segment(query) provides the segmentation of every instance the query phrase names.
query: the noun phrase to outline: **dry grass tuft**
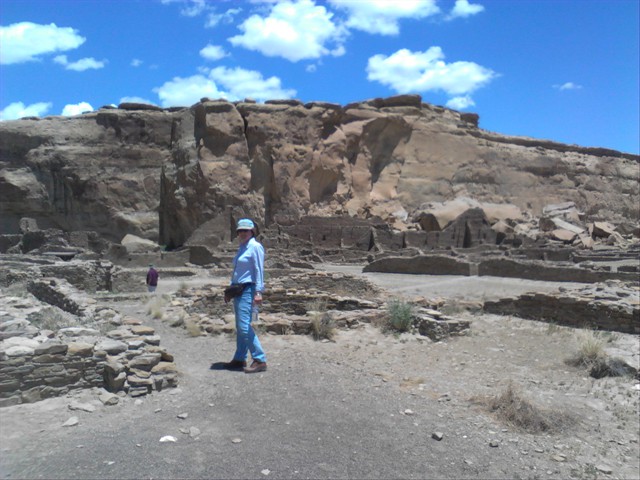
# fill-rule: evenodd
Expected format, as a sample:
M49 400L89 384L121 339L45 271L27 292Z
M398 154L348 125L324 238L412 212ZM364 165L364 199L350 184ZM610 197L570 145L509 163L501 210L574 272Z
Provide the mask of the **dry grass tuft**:
M164 298L159 296L154 296L147 305L147 314L152 316L152 318L157 319L161 319L164 315L164 311L163 311L165 303Z
M604 347L607 342L604 335L600 332L588 329L586 330L579 330L576 334L577 351L574 355L565 360L567 364L580 367L592 368L595 365L601 364L605 361L607 356Z
M500 394L494 397L477 397L471 400L484 406L500 420L508 424L518 428L528 433L549 433L561 431L568 422L569 418L567 414L561 412L548 410L535 405L524 398L522 392L510 382L504 391Z
M179 286L176 293L180 296L187 296L187 295L189 288L189 287L186 282L182 281L184 282L180 282Z
M312 335L315 340L319 340L326 339L331 340L335 336L336 326L334 321L330 314L327 311L327 302L323 299L319 299L310 303L307 307L307 312L311 317L310 323Z
M202 335L202 332L199 325L192 319L186 319L184 323L185 327L185 328L190 336L195 337Z

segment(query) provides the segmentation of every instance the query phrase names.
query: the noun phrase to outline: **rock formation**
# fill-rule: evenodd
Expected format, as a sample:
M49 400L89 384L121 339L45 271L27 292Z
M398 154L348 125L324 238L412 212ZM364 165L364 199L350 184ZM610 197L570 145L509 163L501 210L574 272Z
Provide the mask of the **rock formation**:
M231 237L234 218L249 214L265 226L292 223L306 216L378 217L393 226L402 227L438 209L445 203L465 198L481 203L488 218L498 211L495 220L515 220L522 215L542 216L546 204L570 202L591 221L606 221L629 232L638 226L639 211L638 156L599 148L588 148L522 137L509 137L479 129L477 116L426 104L416 94L353 103L345 106L316 102L304 104L294 100L269 101L264 104L205 99L190 108L162 109L126 104L73 117L32 118L0 123L0 234L18 234L20 218L32 217L42 229L54 228L66 231L95 231L111 240L120 241L128 233L174 248L186 245L197 231L209 242L223 242ZM570 234L558 232L561 240Z

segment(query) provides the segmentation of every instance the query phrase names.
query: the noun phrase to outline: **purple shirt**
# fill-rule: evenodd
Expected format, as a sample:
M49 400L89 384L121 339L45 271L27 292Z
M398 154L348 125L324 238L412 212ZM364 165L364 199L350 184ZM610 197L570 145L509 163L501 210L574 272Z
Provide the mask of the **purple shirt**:
M146 284L152 286L157 286L159 275L157 271L153 268L150 268L147 274L146 280Z

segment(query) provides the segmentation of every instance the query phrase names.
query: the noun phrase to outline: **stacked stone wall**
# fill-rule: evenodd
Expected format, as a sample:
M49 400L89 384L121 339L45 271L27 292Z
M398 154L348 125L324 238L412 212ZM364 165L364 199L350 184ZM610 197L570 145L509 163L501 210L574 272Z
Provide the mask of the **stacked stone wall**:
M54 342L46 342L32 349L23 345L16 345L0 353L0 407L33 402L66 394L69 390L102 386L104 382L103 376L106 356L106 352L94 351L92 345L74 342L69 344Z
M74 315L82 316L85 310L79 303L75 301L58 288L58 282L52 278L51 279L40 281L29 281L27 284L27 291L39 300L45 303L56 306L61 309Z
M627 281L637 281L638 277L635 273L619 272L612 272L605 269L593 270L572 266L559 266L547 265L541 262L525 261L520 261L504 258L482 260L478 267L478 274L482 276L490 276L527 279L543 281L573 282L586 283L596 283L611 279L615 279Z
M640 334L640 308L627 305L613 304L609 302L588 300L583 299L572 296L556 296L539 293L524 294L517 298L503 299L493 302L485 302L484 310L489 313L512 315L566 326L582 328L591 328L635 334Z

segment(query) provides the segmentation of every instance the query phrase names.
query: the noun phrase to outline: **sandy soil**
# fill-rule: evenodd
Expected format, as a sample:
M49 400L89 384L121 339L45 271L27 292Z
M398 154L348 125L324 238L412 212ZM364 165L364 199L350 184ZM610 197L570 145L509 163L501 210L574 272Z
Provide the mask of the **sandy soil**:
M190 337L184 330L169 327L167 321L148 318L143 303L130 300L113 305L119 310L145 319L162 337L162 345L174 354L181 373L179 388L152 394L141 400L123 397L117 406L102 406L93 391L73 392L67 397L1 409L0 477L5 478L393 478L583 478L640 478L640 459L638 410L640 394L637 382L630 378L591 379L584 370L568 366L564 361L577 348L574 330L516 318L460 313L472 321L471 334L436 343L418 335L386 335L370 324L339 332L333 342L317 342L308 337L260 335L268 355L269 371L255 375L209 369L212 363L230 360L235 345L232 336ZM494 279L366 274L367 278L397 295L441 297L472 301L535 290L558 288L548 283ZM502 394L510 386L550 418L560 418L557 431L534 434L519 429L488 412L477 399ZM640 349L637 336L612 334L608 346L612 354L622 352L637 360ZM96 412L71 411L67 408L72 400L95 404ZM181 279L161 283L160 293L169 293L185 280ZM61 427L72 415L80 418L77 427ZM326 267L331 270L358 273L354 267ZM178 441L160 443L161 436L173 435Z

